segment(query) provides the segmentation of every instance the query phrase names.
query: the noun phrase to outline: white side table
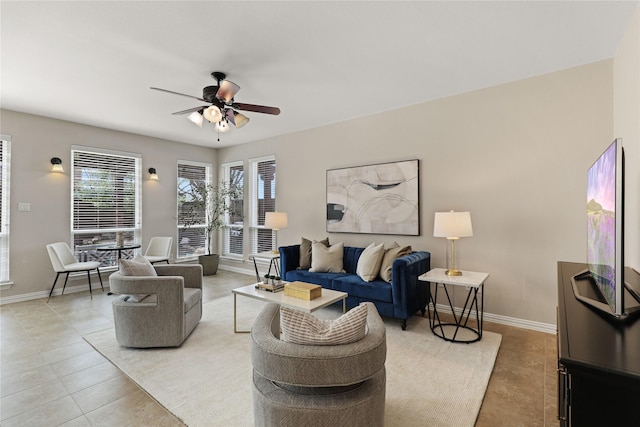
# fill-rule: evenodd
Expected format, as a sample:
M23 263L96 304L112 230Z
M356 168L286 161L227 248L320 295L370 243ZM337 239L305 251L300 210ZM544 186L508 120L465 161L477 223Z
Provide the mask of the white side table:
M267 252L263 252L249 255L253 260L256 277L257 281L261 283L262 278L258 271L258 268L256 263L256 259L269 260L269 264L268 275L270 275L273 266L276 276L280 276L280 269L278 264L280 259L280 254L269 251Z
M449 276L445 273L446 269L436 268L420 276L418 280L430 282L429 287L430 294L428 308L430 327L434 334L448 341L454 342L471 343L482 339L483 324L484 284L489 275L488 273L479 272L463 271L461 276ZM438 284L442 284L450 308L454 318L454 322L443 322L437 309ZM469 290L462 311L457 315L447 286L464 286ZM476 328L469 324L469 319L475 314ZM431 292L431 284L435 284L435 292ZM433 315L431 311L430 304L433 304ZM477 293L481 294L479 299Z

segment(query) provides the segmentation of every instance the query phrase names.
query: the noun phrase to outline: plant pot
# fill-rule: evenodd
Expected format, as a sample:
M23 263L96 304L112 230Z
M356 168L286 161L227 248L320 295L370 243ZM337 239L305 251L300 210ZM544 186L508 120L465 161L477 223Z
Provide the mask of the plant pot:
M198 259L203 268L203 275L207 276L210 275L216 275L219 263L219 254L211 254L209 255L199 255Z

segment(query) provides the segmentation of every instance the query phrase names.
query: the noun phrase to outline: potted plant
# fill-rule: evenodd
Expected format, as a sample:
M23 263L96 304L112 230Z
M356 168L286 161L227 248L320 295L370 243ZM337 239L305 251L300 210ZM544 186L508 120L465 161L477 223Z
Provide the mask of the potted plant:
M181 189L179 200L180 219L185 228L197 228L205 237L205 245L206 251L204 255L199 255L198 259L203 268L203 275L216 275L219 262L219 254L211 253L211 243L216 231L225 227L225 216L231 212L236 213L232 201L239 198L242 189L237 186L222 181L216 185L210 183L196 182L191 182L191 185Z

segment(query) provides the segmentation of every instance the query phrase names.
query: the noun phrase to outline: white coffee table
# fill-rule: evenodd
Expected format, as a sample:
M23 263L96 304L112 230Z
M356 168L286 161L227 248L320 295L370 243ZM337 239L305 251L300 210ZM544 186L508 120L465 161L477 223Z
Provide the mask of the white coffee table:
M346 310L346 303L347 293L323 288L321 297L311 300L300 299L285 295L284 291L276 292L271 292L264 290L257 289L255 284L245 286L231 290L234 297L234 333L249 333L249 330L238 330L236 318L237 308L236 300L239 295L267 302L272 302L290 308L310 313L342 300L343 306L343 314Z

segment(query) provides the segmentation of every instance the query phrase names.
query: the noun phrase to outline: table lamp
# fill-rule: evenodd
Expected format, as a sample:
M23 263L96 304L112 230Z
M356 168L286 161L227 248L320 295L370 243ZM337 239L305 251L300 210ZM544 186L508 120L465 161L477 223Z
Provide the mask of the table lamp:
M275 246L272 253L277 254L278 252L278 242L277 238L278 230L288 227L288 218L286 213L282 212L267 212L265 216L265 227L272 229L275 233Z
M450 247L447 251L447 255L446 259L447 265L447 269L445 273L450 276L459 276L463 273L456 268L456 254L455 241L462 237L468 237L473 236L472 226L470 212L457 212L451 211L449 212L436 212L434 223L434 237L443 237L450 241Z

